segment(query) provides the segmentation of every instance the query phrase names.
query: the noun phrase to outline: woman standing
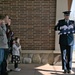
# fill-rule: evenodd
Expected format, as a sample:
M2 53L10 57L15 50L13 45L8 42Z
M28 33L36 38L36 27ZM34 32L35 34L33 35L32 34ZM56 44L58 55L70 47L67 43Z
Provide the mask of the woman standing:
M6 57L6 52L4 52L8 49L8 45L7 42L8 42L6 34L6 28L5 24L4 19L5 18L3 14L2 16L0 13L0 75L8 75L6 68L7 64L6 63L6 59L5 55Z

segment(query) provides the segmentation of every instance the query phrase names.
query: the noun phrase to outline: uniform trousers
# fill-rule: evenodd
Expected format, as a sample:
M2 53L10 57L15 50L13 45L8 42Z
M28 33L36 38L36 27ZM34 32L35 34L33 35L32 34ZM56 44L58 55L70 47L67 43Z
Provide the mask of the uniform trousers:
M62 64L62 69L65 70L71 70L72 68L72 58L73 50L73 46L65 45L60 45L61 52Z

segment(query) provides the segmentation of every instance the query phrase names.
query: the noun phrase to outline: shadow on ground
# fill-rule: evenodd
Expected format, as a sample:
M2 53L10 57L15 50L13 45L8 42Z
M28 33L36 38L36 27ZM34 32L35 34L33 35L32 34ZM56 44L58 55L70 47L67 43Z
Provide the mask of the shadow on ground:
M57 67L57 65L53 65L45 64L46 65L38 64L19 64L19 66L21 69L21 71L19 72L17 72L16 73L13 68L13 64L9 64L9 68L12 69L13 69L13 71L10 72L9 75L75 75L75 73L71 74L65 74L61 73L63 72L61 68L62 67L58 65ZM75 72L75 68L73 67L72 71ZM74 65L75 65L75 64L74 63Z

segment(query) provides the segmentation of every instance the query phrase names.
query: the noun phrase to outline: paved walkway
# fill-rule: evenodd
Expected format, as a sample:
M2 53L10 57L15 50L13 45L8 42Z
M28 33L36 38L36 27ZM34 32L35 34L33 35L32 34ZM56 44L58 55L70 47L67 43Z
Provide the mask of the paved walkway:
M20 64L19 66L22 70L19 72L17 72L13 71L8 74L11 75L75 75L75 62L73 62L73 65L72 74L65 74L61 73L63 72L61 68L61 63L59 64L58 62L57 64L52 66L48 64L43 65L39 64ZM13 68L13 64L10 64L9 66L12 70Z

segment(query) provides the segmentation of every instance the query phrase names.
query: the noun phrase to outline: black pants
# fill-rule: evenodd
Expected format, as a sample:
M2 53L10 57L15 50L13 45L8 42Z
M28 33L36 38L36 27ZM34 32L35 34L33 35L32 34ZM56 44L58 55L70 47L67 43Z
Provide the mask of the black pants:
M13 54L12 59L14 63L14 68L18 68L18 65L20 60L20 56L16 55L14 55Z
M72 68L72 56L73 50L73 46L65 45L60 45L61 51L62 63L62 69L65 70L71 70Z
M18 68L18 63L16 61L14 64L14 68Z

